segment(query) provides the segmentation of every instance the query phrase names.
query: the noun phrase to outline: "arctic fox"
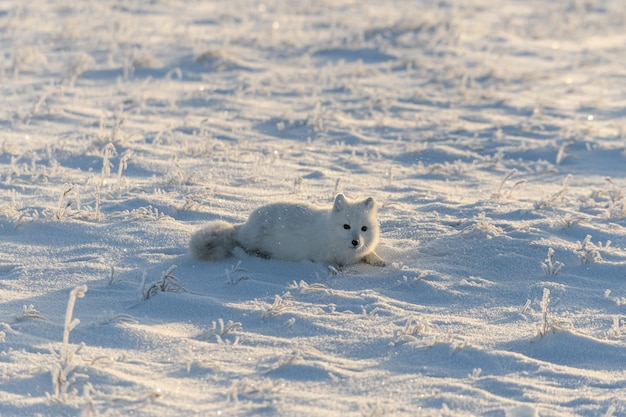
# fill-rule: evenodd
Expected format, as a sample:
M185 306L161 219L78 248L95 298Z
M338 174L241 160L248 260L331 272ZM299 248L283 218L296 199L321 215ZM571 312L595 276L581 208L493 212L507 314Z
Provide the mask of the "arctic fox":
M332 209L320 209L306 204L284 203L271 204L255 210L244 224L234 225L219 220L211 222L191 237L190 246L191 253L196 259L214 261L223 259L231 255L234 248L240 246L247 252L265 257L294 261L309 260L331 265L343 266L364 262L377 266L385 266L384 260L375 253L380 233L377 218L377 206L371 197L359 202L350 202L341 194L337 194Z

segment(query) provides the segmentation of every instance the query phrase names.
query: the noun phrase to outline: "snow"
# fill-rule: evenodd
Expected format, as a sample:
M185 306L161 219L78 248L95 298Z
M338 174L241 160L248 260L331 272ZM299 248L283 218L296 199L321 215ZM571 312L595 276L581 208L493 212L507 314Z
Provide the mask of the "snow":
M232 1L72 2L0 1L0 127L0 416L94 415L379 416L615 416L626 414L626 138L625 107L626 9L621 1L428 1ZM211 219L242 223L253 208L276 201L297 201L329 207L337 191L354 198L374 197L379 202L382 242L377 252L389 263L384 269L360 264L334 272L322 264L261 259L242 252L220 263L195 262L186 251L191 234Z

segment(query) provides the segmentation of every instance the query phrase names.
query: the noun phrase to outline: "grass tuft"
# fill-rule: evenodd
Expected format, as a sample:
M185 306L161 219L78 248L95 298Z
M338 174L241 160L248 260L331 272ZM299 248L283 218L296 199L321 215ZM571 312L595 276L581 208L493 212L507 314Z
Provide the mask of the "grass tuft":
M541 314L541 319L538 333L541 338L560 329L565 329L573 327L572 323L567 320L555 318L550 312L549 308L551 300L551 294L549 289L544 288L542 298L540 302Z
M543 291L543 295L540 303L542 319L539 330L539 335L542 337L548 334L553 328L553 321L549 313L550 294L550 290L544 287Z
M147 272L145 272L142 278L142 285L141 292L143 300L149 300L157 294L161 292L176 292L174 293L186 292L186 289L179 283L179 279L171 274L178 266L173 265L164 272L160 280L147 284Z
M234 322L230 320L226 323L220 318L217 322L215 321L212 322L212 328L207 330L203 331L202 336L209 338L215 338L218 344L232 344L233 346L237 345L239 341L239 337L237 336L232 340L228 340L225 336L238 332L242 329L242 322Z
M582 242L578 241L580 247L578 250L574 250L574 252L580 259L582 264L584 265L590 262L597 262L602 261L602 257L598 249L598 247L591 242L592 235L586 235L585 239ZM608 247L610 245L610 241L608 241L606 246Z
M565 265L563 263L554 260L554 256L555 252L552 248L548 248L548 256L541 265L543 270L547 275L551 275L556 276L562 269Z
M262 319L272 318L277 316L287 311L289 307L285 300L291 296L291 294L288 290L282 297L279 295L275 295L274 301L272 305L266 308L262 315Z
M239 282L243 280L247 280L251 277L249 275L245 274L246 270L241 267L241 261L238 261L236 265L232 265L230 269L226 268L224 271L227 278L227 283L231 285L235 285L239 283Z
M72 330L80 323L79 319L72 319L73 312L77 297L82 299L87 291L87 285L81 285L76 287L71 291L66 311L63 339L63 352L62 361L64 365L70 364L72 357L72 353L69 346L69 337Z
M102 180L102 185L106 184L106 179L110 176L112 164L109 160L117 154L116 148L112 142L109 142L104 148L102 152L103 159L102 172L101 170Z
M21 314L12 316L16 322L28 319L43 320L48 320L34 307L33 303L27 306L23 304L23 310Z
M512 177L518 173L518 169L513 169L506 175L500 183L498 189L491 197L497 200L500 200L511 197L514 190L519 186L523 185L527 181L523 180L517 181L509 188L507 192L504 192L504 186Z
M71 208L75 201L68 199L68 195L74 190L74 186L70 184L66 184L63 192L59 200L59 203L56 211L54 211L53 218L58 221L62 221L69 215Z
M550 196L544 197L540 201L535 203L535 209L543 209L555 207L560 203L567 200L566 194L569 188L570 183L572 178L571 174L568 174L563 182L562 188L558 191Z
M77 372L74 356L84 348L84 342L74 349L71 348L69 341L71 331L79 325L80 320L72 318L76 300L84 297L87 290L87 285L81 285L74 288L70 293L65 316L63 339L58 361L54 363L51 372L53 391L54 393L50 400L66 403L68 399L68 390L78 379L88 379L87 375Z
M396 346L405 343L415 342L418 341L418 335L428 332L428 328L427 324L419 322L415 318L411 317L407 321L404 327L400 329L396 329L394 332L394 340L389 344L392 346Z

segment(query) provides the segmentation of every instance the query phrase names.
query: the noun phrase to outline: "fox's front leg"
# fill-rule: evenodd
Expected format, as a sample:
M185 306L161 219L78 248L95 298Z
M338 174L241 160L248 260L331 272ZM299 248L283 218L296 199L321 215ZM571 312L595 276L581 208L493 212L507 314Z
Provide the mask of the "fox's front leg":
M386 264L384 260L378 255L374 252L370 252L362 258L362 261L366 263L370 264L374 266L384 267Z

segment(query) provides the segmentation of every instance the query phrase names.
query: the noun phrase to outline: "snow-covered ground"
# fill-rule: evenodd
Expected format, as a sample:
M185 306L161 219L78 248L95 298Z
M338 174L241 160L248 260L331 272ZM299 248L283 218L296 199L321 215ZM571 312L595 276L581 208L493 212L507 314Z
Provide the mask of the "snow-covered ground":
M622 0L323 1L93 1L0 1L0 415L201 416L617 416L626 414L626 8ZM379 203L385 269L361 264L332 273L325 265L260 259L243 253L219 263L195 262L186 251L191 233L213 218L242 223L254 207L283 199L329 206L338 191L355 198L374 197Z

